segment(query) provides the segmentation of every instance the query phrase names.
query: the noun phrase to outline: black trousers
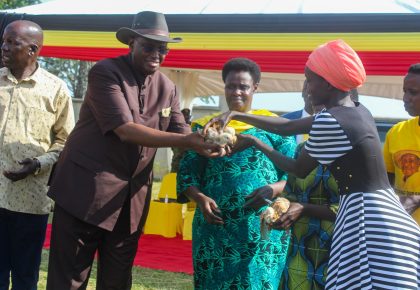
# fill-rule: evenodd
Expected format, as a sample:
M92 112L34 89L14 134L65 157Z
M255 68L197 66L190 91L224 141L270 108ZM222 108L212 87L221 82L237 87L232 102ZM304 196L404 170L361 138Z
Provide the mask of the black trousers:
M138 241L141 231L130 234L130 229L129 206L124 206L117 222L112 232L108 231L87 223L74 217L56 204L54 212L48 271L47 290L86 289L91 270L92 265L96 252L98 255L98 261L97 282L96 289L103 290L124 290L131 289L131 274L132 266L137 250Z
M48 214L44 215L29 214L9 211L5 209L0 209L0 290L9 290L9 282L11 277L12 290L36 290L39 276L39 269L41 258L42 247L44 242L47 223L48 221Z

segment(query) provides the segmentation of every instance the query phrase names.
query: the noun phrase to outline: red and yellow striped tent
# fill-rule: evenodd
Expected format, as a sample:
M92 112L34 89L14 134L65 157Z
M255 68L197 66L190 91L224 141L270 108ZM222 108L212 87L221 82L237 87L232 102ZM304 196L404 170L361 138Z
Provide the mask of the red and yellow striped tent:
M185 41L170 46L170 52L165 61L166 72L181 88L185 97L223 94L219 71L226 60L239 56L251 58L261 66L263 73L263 81L260 88L260 92L289 91L301 91L304 65L309 54L315 47L327 41L340 38L349 43L359 54L365 66L368 76L368 82L359 90L362 94L396 98L401 98L402 79L410 64L420 62L420 14L412 14L170 14L166 15L172 36L182 37ZM106 57L111 57L127 53L127 47L115 39L115 32L118 28L131 25L133 14L79 15L50 15L4 14L0 18L3 25L15 19L26 19L35 21L43 27L45 35L44 47L40 53L44 56L96 61Z

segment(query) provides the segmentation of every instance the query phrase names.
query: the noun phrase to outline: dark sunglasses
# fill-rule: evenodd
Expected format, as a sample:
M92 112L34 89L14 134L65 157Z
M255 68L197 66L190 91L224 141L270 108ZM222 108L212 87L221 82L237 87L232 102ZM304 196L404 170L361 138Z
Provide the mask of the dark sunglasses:
M161 55L167 55L169 51L169 49L165 46L157 46L150 44L140 44L143 52L148 54L153 52L157 50Z

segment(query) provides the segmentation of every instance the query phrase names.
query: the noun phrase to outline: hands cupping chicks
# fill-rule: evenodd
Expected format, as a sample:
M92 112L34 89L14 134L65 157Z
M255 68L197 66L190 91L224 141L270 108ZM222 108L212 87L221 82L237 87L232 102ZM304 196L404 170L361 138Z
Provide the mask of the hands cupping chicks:
M282 214L286 213L290 206L290 202L288 199L284 198L277 198L261 213L260 217L261 223L261 237L263 238L267 238L267 235L270 229L270 225L275 222L280 218Z
M223 147L229 146L233 146L237 140L237 138L235 134L235 129L231 127L226 127L222 130L221 127L212 126L214 127L209 127L204 135L204 138L205 142L222 146L224 151L222 155L225 155L225 148Z
M206 142L207 142L223 146L229 145L233 145L236 141L237 137L235 135L235 129L231 127L226 127L226 128L222 130L217 128L211 127L207 130L205 137L204 135L204 137Z

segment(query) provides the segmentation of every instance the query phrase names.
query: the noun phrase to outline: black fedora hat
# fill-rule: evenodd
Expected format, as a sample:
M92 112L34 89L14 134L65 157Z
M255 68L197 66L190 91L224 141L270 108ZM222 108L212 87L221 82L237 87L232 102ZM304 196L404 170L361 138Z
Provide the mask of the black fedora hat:
M180 38L170 38L168 28L164 14L156 12L148 11L139 12L135 17L131 28L123 27L118 30L116 34L117 39L122 43L127 44L134 37L138 36L153 40L164 42L177 43L183 40Z

